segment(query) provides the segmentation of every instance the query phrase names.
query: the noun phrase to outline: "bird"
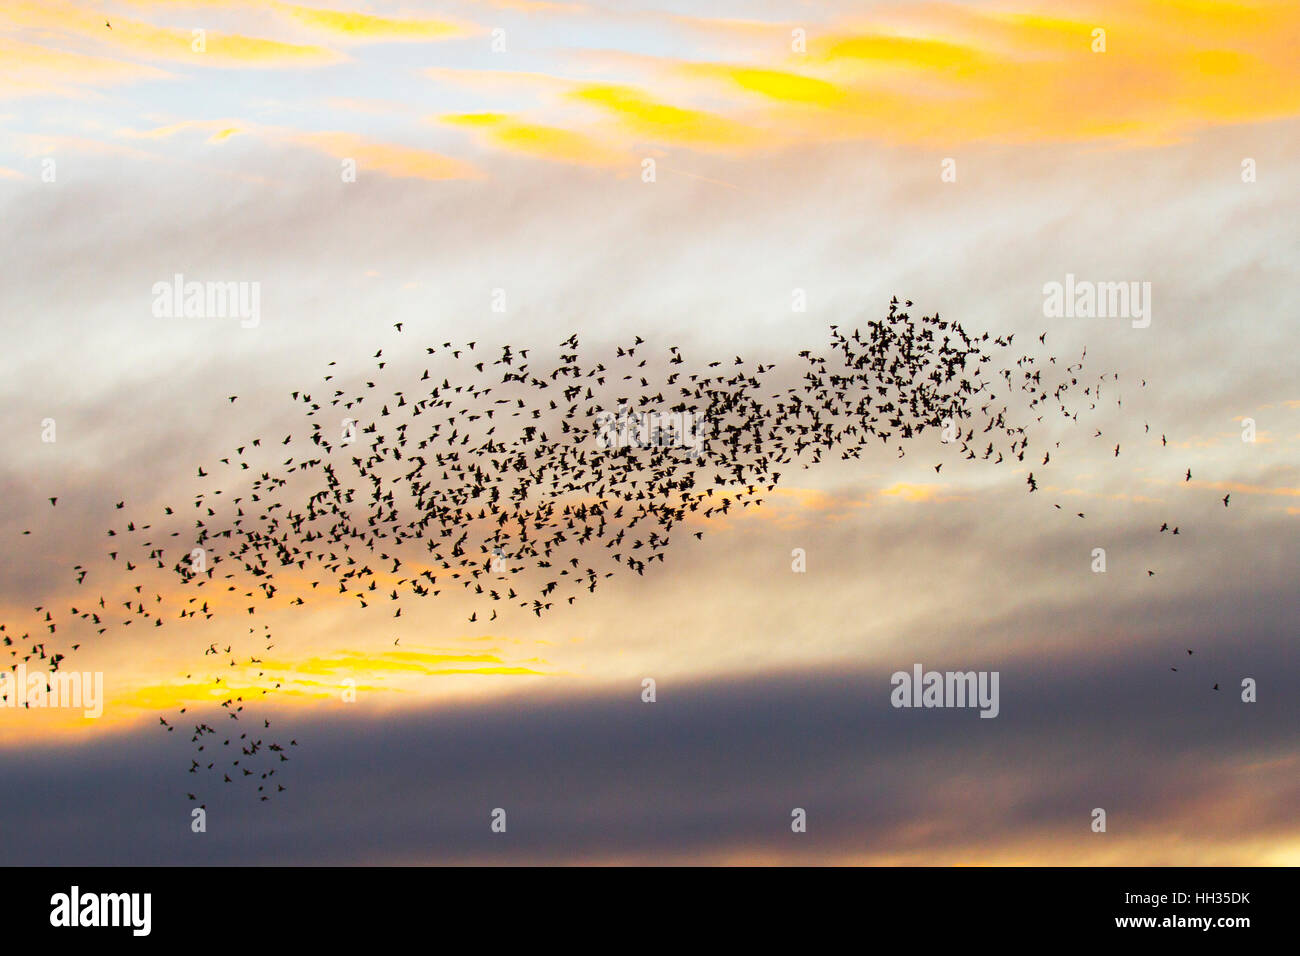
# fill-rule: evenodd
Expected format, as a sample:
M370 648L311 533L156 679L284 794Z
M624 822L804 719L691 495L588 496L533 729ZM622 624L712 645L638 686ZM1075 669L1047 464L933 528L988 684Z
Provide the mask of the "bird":
M471 623L498 620L498 609L540 617L558 612L620 573L647 576L673 554L681 530L702 541L697 525L756 509L791 476L831 458L864 459L880 445L899 452L951 421L962 426L955 443L966 462L1025 462L1035 417L1050 411L1074 421L1101 386L1078 393L1083 359L1062 369L1053 356L1022 355L1010 335L972 334L952 319L910 314L896 298L885 314L851 329L831 325L826 344L755 362L729 352L711 360L693 360L676 344L662 348L636 333L607 349L593 350L572 333L550 350L505 345L480 351L476 341L426 344L424 365L397 382L403 364L367 350L352 374L333 357L315 381L288 394L302 421L277 443L248 435L192 472L194 522L168 506L158 517L130 512L106 530L132 581L151 568L175 574L177 585L151 600L129 589L125 622L94 622L107 631L139 622L162 627L166 607L182 620L207 622L236 608L257 647L275 646L261 613L323 600L326 592L371 614L387 605L398 620L409 602L463 593ZM230 721L248 720L256 701L284 683L266 676L248 691L234 676L256 661L223 637L204 652L219 672L209 684ZM196 762L236 786L288 760L278 742L241 738L221 767L208 751ZM164 555L159 537L174 530L206 551L202 570L185 553ZM200 722L191 738L197 753L211 742L212 728ZM336 411L353 425L342 438L328 420ZM1035 473L1027 473L1028 493L1040 490Z

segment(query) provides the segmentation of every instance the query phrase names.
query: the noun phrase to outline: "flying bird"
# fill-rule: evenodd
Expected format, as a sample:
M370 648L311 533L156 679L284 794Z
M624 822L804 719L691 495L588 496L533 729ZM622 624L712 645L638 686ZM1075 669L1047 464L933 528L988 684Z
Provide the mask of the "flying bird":
M428 365L395 382L401 364L378 349L352 378L332 358L318 381L290 392L302 423L269 449L251 437L218 459L212 474L198 466L191 504L108 528L129 580L145 583L160 569L177 577L174 589L128 587L113 616L93 622L104 630L207 620L238 607L247 640L269 650L275 643L259 612L302 607L329 594L373 615L387 605L398 619L409 602L455 593L472 606L468 622L497 621L498 610L542 616L568 606L619 573L646 577L676 553L677 535L703 537L693 526L759 508L791 475L829 460L865 460L880 446L903 455L911 442L954 423L962 460L996 465L1036 455L1032 425L1048 412L1075 421L1101 386L1080 383L1082 361L1066 366L1015 350L1012 336L974 335L952 320L906 314L895 299L886 316L853 329L830 326L825 347L804 349L786 359L690 361L678 345L659 350L642 338L596 351L571 334L550 353L507 345L478 354L475 342L425 345ZM208 685L230 721L247 720L256 701L281 686L224 637L204 652L218 672ZM278 742L248 736L206 752L216 730L200 721L192 735L197 767L232 783L261 777L288 760ZM1040 485L1031 471L1025 481L1031 494ZM172 536L186 542L179 551L166 545Z

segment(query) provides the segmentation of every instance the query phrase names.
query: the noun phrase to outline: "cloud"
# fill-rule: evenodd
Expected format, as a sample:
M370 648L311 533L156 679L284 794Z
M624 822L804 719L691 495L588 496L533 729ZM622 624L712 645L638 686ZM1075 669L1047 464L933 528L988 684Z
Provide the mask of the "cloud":
M311 147L337 159L354 159L357 163L359 176L371 170L393 177L433 180L472 179L481 178L481 172L467 162L438 153L393 143L377 142L355 133L340 131L300 132L287 134L284 139L293 144Z
M272 2L269 8L286 15L295 21L310 28L356 41L424 41L466 36L481 31L475 27L449 20L391 18L350 11L278 2Z
M1042 658L995 662L983 655L925 656L925 667L999 669L1001 714L991 721L962 710L897 710L888 705L891 667L810 670L738 680L659 683L657 703L641 702L638 681L594 695L569 689L478 704L379 711L342 704L272 721L301 744L275 777L289 789L266 805L181 773L186 745L155 728L44 752L9 749L0 768L0 812L21 814L35 780L42 780L43 812L6 839L4 862L13 865L170 863L743 862L1251 864L1268 863L1300 848L1294 812L1296 765L1289 730L1300 715L1287 633L1253 631L1239 672L1270 676L1259 704L1240 703L1233 680L1217 693L1193 673L1171 675L1154 654L1130 648L1103 664ZM184 808L183 792L197 785L224 822L203 840L187 839L185 829L160 824ZM487 823L494 807L506 808L510 841L493 838ZM792 837L789 820L794 806L808 811L808 833ZM1107 808L1109 832L1091 833L1091 809Z
M684 145L702 149L718 148L723 149L755 144L760 141L759 131L719 114L675 106L658 100L633 87L609 84L583 84L566 95L572 101L597 108L614 119L620 129L635 137L669 145Z
M1290 496L1234 500L1225 510L1204 488L1162 488L1159 509L1134 494L1148 475L1140 416L1175 441L1293 388L1294 293L1281 251L1299 192L1292 162L1295 123L1208 131L1161 153L1087 151L1035 141L1030 149L964 149L958 184L939 184L936 153L906 145L928 115L924 98L959 93L952 74L845 57L819 62L818 35L876 35L882 23L814 30L812 59L788 60L776 45L601 67L574 81L562 56L531 58L537 72L481 71L455 87L416 80L412 107L386 114L320 115L334 94L400 103L404 91L384 84L410 46L383 50L383 71L361 59L298 84L203 83L204 97L187 99L187 85L78 90L102 99L8 118L61 138L4 138L11 157L81 151L40 184L35 162L0 158L26 178L4 179L9 264L3 597L15 609L79 599L67 570L91 550L113 502L187 504L194 463L266 429L285 434L289 390L317 380L329 360L454 338L537 346L538 355L577 329L586 349L626 341L630 330L692 355L792 360L792 346L820 342L827 323L876 318L890 293L903 292L976 328L1041 333L1038 292L1044 277L1150 275L1169 318L1140 334L1098 323L1052 325L1048 349L1089 345L1089 366L1122 372L1124 408L1112 426L1136 439L1108 471L1112 424L1089 451L1090 430L1033 429L1038 454L1061 438L1052 464L1082 460L1096 497L1085 522L973 461L929 497L971 489L972 501L945 507L906 507L906 486L929 488L934 459L826 461L702 540L675 550L655 575L614 580L555 619L519 635L551 643L553 664L476 646L508 665L549 673L466 677L392 669L362 683L380 707L424 709L392 724L326 720L331 675L301 676L283 710L336 765L301 782L320 815L322 841L293 845L312 824L236 811L211 859L244 859L264 833L298 859L402 859L416 841L440 859L499 859L500 848L473 843L484 799L522 794L530 859L1262 862L1295 850L1295 832L1271 824L1288 791L1277 723L1293 716L1263 709L1259 727L1137 682L1129 690L1153 694L1152 713L1120 703L1136 730L1098 724L1079 657L1037 668L1058 712L1079 718L1089 747L1055 724L1064 740L1001 744L980 759L928 736L914 755L894 739L901 729L853 710L826 671L862 674L867 686L899 647L926 660L1093 650L1097 658L1170 675L1160 654L1193 637L1215 651L1214 669L1291 674L1283 657L1251 657L1260 624L1289 611L1296 560ZM0 792L7 808L51 780L51 818L77 829L88 798L77 789L100 785L128 831L103 848L59 851L181 858L155 822L174 813L183 748L152 757L158 737L39 735L5 751L17 760ZM635 139L664 146L687 142L651 126L639 133L616 110L564 97L589 83L631 88L645 100L740 122L764 135L675 163L736 190L666 175L653 187L595 174L547 138L568 131L585 143L630 150ZM174 272L263 282L268 319L248 335L218 324L150 320L147 291ZM168 682L201 654L197 630L128 633L110 647L83 647L139 691L142 719L185 700ZM415 150L392 167L417 171L428 155L465 163L461 148L550 149L555 161L525 165L475 150L481 178L448 188L435 158L425 184L396 172L323 193L338 163L281 148L288 142L335 158L361 143ZM386 657L389 618L367 628L332 602L308 609L277 640L277 659ZM1194 454L1197 478L1270 489L1296 485L1238 440ZM1107 843L1075 835L1077 803L1095 770L1110 794L1127 776L1152 789L1132 796ZM662 702L694 700L688 719L651 747L650 726L619 727L637 679L654 673L666 690ZM827 793L803 853L788 845L791 799L761 746ZM855 120L854 97L891 77L898 126ZM1001 51L995 30L947 29L910 12L918 35ZM731 74L736 67L832 83L845 97L818 102L780 77ZM456 812L444 827L390 792L432 795ZM771 702L802 731L802 746L757 726ZM418 634L458 621L455 594L410 624ZM572 790L528 792L522 770L572 775ZM223 171L265 172L275 186L206 188ZM593 790L597 837L564 815ZM1261 182L1237 182L1236 164L1247 145L1260 158ZM39 446L30 423L59 418L60 443ZM343 823L329 804L380 805L356 824ZM302 43L308 29L266 15L275 37ZM770 130L790 139L783 155L751 155ZM480 115L459 132L429 126L422 117ZM541 127L539 140L492 140L493 130ZM148 161L195 149L210 168ZM486 290L509 288L511 313L496 318ZM762 772L747 777L724 752L730 742ZM1072 75L1051 94L1068 125ZM241 623L222 616L197 626L238 637ZM448 780L410 763L436 760L466 776ZM836 781L880 780L835 802ZM1106 546L1111 571L1093 576L1089 551ZM1012 99L1028 138L1047 128ZM809 314L791 314L790 288L808 290ZM1201 736L1177 761L1166 751L1169 739ZM1042 777L1079 754L1056 792ZM789 551L806 548L809 572L792 574ZM764 688L727 705L726 684ZM1176 540L1154 530L1169 516L1184 523ZM224 130L242 129L222 150L207 144ZM465 728L442 702L466 700ZM983 813L962 802L962 787L984 799Z
M878 491L882 497L898 497L905 501L916 503L961 500L950 496L944 496L940 494L949 485L940 483L934 484L903 482L896 482Z
M1234 481L1208 481L1194 480L1187 483L1191 486L1228 491L1233 493L1284 496L1291 497L1300 496L1300 487L1272 487Z
M1163 145L1212 126L1265 121L1300 113L1300 70L1278 39L1300 30L1300 12L1285 4L1263 4L1249 9L1226 3L1126 4L1108 2L1090 5L1078 19L1042 13L949 5L893 6L879 9L866 30L849 17L823 23L811 31L807 51L745 62L624 56L624 65L639 63L655 75L698 80L688 99L724 90L748 97L720 113L730 121L756 130L723 143L731 149L764 148L786 142L837 142L856 139L952 146L979 142L1070 142L1106 140L1132 145ZM1093 29L1108 30L1105 52L1093 52ZM718 21L712 29L723 37L735 37L738 26ZM742 24L769 32L789 27Z
M87 91L75 90L80 86L96 87L167 78L169 74L155 67L102 56L79 53L0 36L0 96L51 94L70 96L88 95Z
M696 63L684 63L679 68L683 75L727 82L739 89L783 102L804 104L826 108L842 104L849 96L848 90L828 81L789 71L724 64Z
M608 148L589 136L560 128L521 121L502 114L492 113L450 114L438 118L443 123L476 131L484 141L504 149L548 160L603 167L627 166L633 161L622 152Z
M116 131L117 136L133 139L165 139L190 130L196 130L209 133L207 142L213 144L220 143L248 131L240 121L232 120L188 120L168 125L140 130L123 128Z
M5 8L11 26L74 37L124 52L200 67L309 67L341 62L346 57L324 47L293 43L267 38L222 32L199 27L188 29L156 26L150 23L113 16L107 18L112 27L107 26L103 12L85 9L62 0L43 0L39 4L27 0L15 0ZM195 49L196 29L202 30L202 53Z
M94 156L113 156L148 161L156 161L160 158L157 154L116 143L80 136L37 133L18 133L13 137L21 154L30 157L45 157L68 153L77 153Z

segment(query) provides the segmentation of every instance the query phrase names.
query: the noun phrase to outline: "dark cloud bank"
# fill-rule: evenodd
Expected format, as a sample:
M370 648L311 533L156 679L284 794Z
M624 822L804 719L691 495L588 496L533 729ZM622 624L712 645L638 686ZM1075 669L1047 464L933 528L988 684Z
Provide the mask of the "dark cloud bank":
M1088 840L1091 808L1107 808L1111 835L1231 840L1292 832L1300 789L1293 772L1300 683L1292 636L1283 615L1269 612L1249 622L1229 673L1148 645L1100 664L1063 659L1017 660L1000 667L1001 715L990 721L973 710L901 710L889 706L889 668L810 672L679 685L661 682L656 704L641 703L636 681L617 695L512 697L454 708L331 715L292 727L301 742L279 775L291 788L271 803L254 803L249 786L210 794L207 833L191 834L185 791L201 778L184 773L186 741L150 728L81 746L6 752L0 771L0 811L7 822L0 863L10 865L553 862L628 859L665 862L724 858L731 850L796 859L852 854L940 852L968 845L974 863L981 847L1033 837L1059 849L1062 864ZM1240 703L1239 677L1259 679L1259 703ZM808 810L808 833L795 835L788 825L794 806ZM489 816L496 806L507 810L508 832L492 834ZM965 669L968 660L921 660L927 667Z

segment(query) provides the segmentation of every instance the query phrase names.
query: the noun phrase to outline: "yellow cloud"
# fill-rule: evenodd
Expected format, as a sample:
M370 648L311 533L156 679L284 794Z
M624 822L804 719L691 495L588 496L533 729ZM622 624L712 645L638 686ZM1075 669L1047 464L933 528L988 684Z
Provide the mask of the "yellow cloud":
M932 5L886 8L867 30L845 21L811 37L807 55L789 54L783 63L730 64L662 62L660 72L698 77L706 82L759 95L771 104L763 114L746 113L746 122L764 128L764 140L812 142L867 138L944 145L978 141L1057 142L1108 138L1143 144L1165 143L1210 126L1275 119L1300 113L1300 64L1285 40L1300 31L1300 6L1277 3L1239 4L1222 2L1126 3L1107 0L1065 17L1046 7L1013 12L967 7ZM1093 52L1093 29L1106 29L1106 52Z
M827 107L843 102L848 95L847 91L828 81L788 71L709 63L682 64L681 72L686 75L726 81L746 91L757 93L774 100Z
M850 65L937 72L963 77L971 77L996 65L993 56L972 47L942 40L877 34L831 35L814 46L814 59L827 64L846 66Z
M624 154L606 147L590 136L561 128L517 121L505 115L496 113L477 113L473 114L452 114L439 117L443 123L480 131L484 139L499 147L545 159L568 162L581 165L610 166L625 164L628 160Z
M264 670L291 672L295 675L330 676L341 673L352 674L359 673L371 675L389 673L443 674L496 672L496 668L509 667L497 655L489 653L464 654L441 654L416 651L390 651L376 653L342 652L327 657L317 656L296 662L264 660L261 665ZM447 668L447 664L467 664L488 665L488 668Z
M277 2L272 2L271 8L308 27L356 40L385 41L405 40L420 41L451 38L479 32L477 28L447 20L419 19L403 19L375 16L363 13Z
M0 743L32 740L46 734L101 732L144 721L156 724L159 712L174 724L181 707L196 713L226 700L279 707L339 698L345 678L356 682L347 686L353 690L389 694L425 694L431 686L424 679L432 677L546 677L548 662L538 657L518 662L505 661L494 649L473 652L390 648L372 652L346 650L303 657L264 658L232 668L221 668L221 683L195 675L154 671L131 680L116 668L107 669L101 718L86 718L79 708L0 709ZM487 638L502 643L513 643L507 638Z
M75 6L62 0L7 0L5 12L11 25L52 34L71 34L107 46L137 54L200 66L248 66L265 67L316 66L345 60L341 54L320 46L296 44L258 37L204 30L199 38L193 30L156 26L142 21L126 19ZM202 53L195 50L196 39L201 39Z
M587 51L573 61L622 78L617 82L580 82L539 72L426 68L429 77L512 98L508 109L443 118L476 132L480 142L539 158L584 165L620 165L637 143L742 152L783 146L867 139L944 146L974 142L1077 142L1102 139L1135 144L1164 144L1212 126L1300 115L1300 66L1289 40L1300 31L1300 7L1290 3L1181 0L1159 3L1106 0L1060 8L1037 0L1018 8L937 4L883 6L868 23L847 16L810 32L808 53L781 52L790 24L666 17L730 51L727 60L672 59L629 50ZM62 0L10 0L7 21L27 35L0 48L0 77L10 95L39 92L81 96L71 84L158 77L152 68L60 49L63 36L122 52L199 66L313 67L346 59L336 50L269 37L207 33L205 53L193 52L191 31L118 18L108 30L102 14ZM479 27L442 18L398 17L272 0L269 9L291 27L347 41L436 40L479 32ZM519 109L554 104L598 110L597 122L520 117ZM388 169L421 168L423 177L446 177L432 164L389 155ZM196 0L199 4L251 15L259 8L247 0ZM1106 52L1092 52L1093 29L1107 30ZM152 0L139 0L136 8L161 6Z
M733 147L759 144L763 141L759 131L714 113L677 107L653 99L633 87L619 85L585 84L570 92L568 99L599 108L616 119L623 128L638 136L664 143L700 147Z

